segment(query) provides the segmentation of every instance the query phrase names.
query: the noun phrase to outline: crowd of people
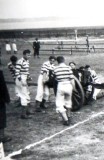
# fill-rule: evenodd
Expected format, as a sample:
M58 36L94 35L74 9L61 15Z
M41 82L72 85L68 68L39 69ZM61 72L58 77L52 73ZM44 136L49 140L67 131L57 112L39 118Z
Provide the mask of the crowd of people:
M78 90L77 85L75 80L77 79L80 83L84 91L85 97L85 99L84 104L88 104L89 96L91 101L96 100L97 96L100 91L100 89L94 88L93 90L92 82L100 84L100 82L97 75L95 71L91 69L90 65L82 66L79 68L76 67L76 63L74 62L69 62L69 65L66 65L65 58L62 56L55 57L54 55L50 56L48 60L42 64L42 65L38 79L37 86L37 93L35 99L35 101L34 110L31 110L31 100L28 83L30 81L32 81L32 77L30 76L29 69L30 65L29 63L29 59L31 55L31 50L27 49L23 51L23 55L22 58L18 59L15 54L10 57L10 61L8 64L8 68L13 78L15 86L15 93L17 97L19 104L21 107L21 113L20 118L25 120L30 119L34 112L41 112L45 110L47 108L45 104L48 101L50 93L50 88L53 88L53 90L55 97L56 112L59 113L62 118L63 124L64 125L69 126L70 124L70 118L73 105L72 97L73 95L73 91L74 91ZM4 114L3 115L2 117L6 117L6 106L5 103L11 102L10 101L10 99L6 84L4 84L5 90L3 88L3 91L5 91L4 97L7 92L6 98L1 96L3 95L0 92L0 115ZM0 125L2 121L3 127L1 124L0 133L0 141L5 142L10 140L10 138L4 136L4 128L6 127L6 118L5 119L5 120L1 119L0 120ZM37 56L39 59L39 50L37 51L35 47L34 48L34 56ZM34 44L34 45L38 42L34 42ZM1 80L3 76L0 76ZM38 41L38 39L35 40Z

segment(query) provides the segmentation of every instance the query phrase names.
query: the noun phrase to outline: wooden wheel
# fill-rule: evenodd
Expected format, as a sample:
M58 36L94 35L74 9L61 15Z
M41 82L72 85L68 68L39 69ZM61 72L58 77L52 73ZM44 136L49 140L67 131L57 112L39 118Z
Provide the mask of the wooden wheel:
M72 97L72 104L73 102L72 107L72 111L76 111L80 109L84 103L85 95L84 96L84 91L81 84L77 78L75 77L74 76L75 82L75 86L77 87L73 90Z

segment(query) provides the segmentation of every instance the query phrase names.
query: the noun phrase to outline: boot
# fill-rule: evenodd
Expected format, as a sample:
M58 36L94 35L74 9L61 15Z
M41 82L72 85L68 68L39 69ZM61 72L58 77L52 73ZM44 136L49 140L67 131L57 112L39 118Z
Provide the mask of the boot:
M41 104L40 102L40 106L42 109L46 109L47 107L45 105L46 100L44 99L43 98Z
M4 129L0 129L0 142L1 142L5 143L11 141L13 139L11 137L4 134Z
M66 114L68 118L69 123L70 122L71 110L72 109L70 109L65 106L64 107L66 110Z
M42 111L40 105L42 103L36 100L35 109L36 107L35 111L37 112L41 112Z
M22 106L22 110L21 119L29 119L30 117L26 114L27 108L27 106Z
M29 109L31 109L31 107L30 103L29 103L26 108L26 114L29 115L33 115L35 113Z
M62 112L60 112L60 114L63 120L63 125L69 126L70 125L69 120L67 116L66 111Z
M19 97L18 99L14 101L15 107L21 107L21 102Z

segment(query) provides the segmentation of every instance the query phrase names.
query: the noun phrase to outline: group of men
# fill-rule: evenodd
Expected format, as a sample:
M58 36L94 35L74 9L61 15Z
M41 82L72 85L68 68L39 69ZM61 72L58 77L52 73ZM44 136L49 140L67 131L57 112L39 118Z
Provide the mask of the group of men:
M23 56L22 58L18 60L16 56L14 56L14 55L10 57L11 62L8 65L8 67L10 71L15 82L15 92L17 96L20 101L20 103L22 107L22 109L21 118L26 119L27 119L29 114L30 98L30 93L28 87L28 81L32 79L31 78L29 72L29 58L31 54L30 49L29 51L28 49L23 51Z
M34 108L36 112L41 112L45 107L45 102L48 100L49 96L49 92L51 87L55 88L54 89L55 94L56 98L56 111L62 116L64 125L69 125L69 118L68 111L70 114L70 110L72 106L72 102L71 97L72 97L73 73L71 67L66 65L65 62L65 60L63 56L58 56L57 58L53 56L50 56L48 61L47 61L42 65L39 77L38 76L37 88L37 92L35 100L36 100L35 107L36 108ZM20 100L21 105L22 107L21 118L24 119L28 119L30 114L30 95L28 87L28 81L32 79L31 78L29 74L29 58L31 54L30 49L29 51L28 49L23 51L23 56L21 59L17 60L17 59L14 55L10 57L11 62L8 65L8 67L13 77L15 82L15 86L16 94ZM55 66L55 61L57 61L58 65ZM53 85L56 84L58 85ZM51 80L51 84L50 82Z
M91 69L90 65L83 66L78 69L77 70L75 62L70 62L69 65L66 65L64 56L58 56L57 59L54 55L50 56L48 60L42 64L40 73L38 77L37 88L37 93L35 99L35 104L34 109L32 112L30 103L31 101L29 89L28 82L32 80L32 79L29 73L29 59L31 55L31 50L27 49L23 51L23 56L18 61L18 58L14 55L13 54L10 58L10 62L8 63L8 67L14 80L15 86L15 92L19 102L20 102L21 108L21 116L20 114L21 119L27 119L31 118L30 114L34 114L34 110L36 112L43 112L46 107L45 103L48 101L50 93L50 88L54 88L53 89L55 96L55 98L56 112L60 114L62 118L63 122L63 125L69 126L70 124L71 111L72 109L73 103L72 101L73 91L76 87L75 81L75 77L79 80L84 90L86 97L85 97L88 101L87 96L92 90L92 83L96 84L94 83L100 84L100 82L95 71ZM0 71L0 79L1 77L0 84L1 89L0 96L0 141L5 142L12 140L9 136L5 136L4 131L4 130L6 126L6 104L4 103L9 103L10 101L9 93L8 92L2 71ZM38 43L38 39L35 40L37 41L33 43L34 52L34 56L37 56L39 59L39 52L40 44ZM92 99L95 100L97 99L97 96L100 91L100 89L94 88L93 94L92 95Z
M96 84L101 84L101 82L98 76L95 71L95 70L92 69L90 65L81 66L80 68L76 68L76 66L75 62L70 62L69 64L71 67L73 71L73 73L79 80L83 88L85 95L85 104L88 104L90 100L91 101L95 101L96 100L98 95L101 90L102 89L100 89L93 87L92 83L93 85L93 83ZM90 99L89 97L90 95Z
M42 110L46 108L45 103L49 98L50 87L54 89L55 97L56 110L61 116L63 120L63 124L65 125L69 125L70 123L70 113L72 106L72 96L73 90L75 87L75 77L77 77L81 83L83 83L81 79L82 79L80 72L76 72L78 71L73 67L75 67L75 63L70 61L69 65L66 65L64 56L58 56L57 58L53 55L49 57L48 61L44 62L41 68L41 70L38 78L37 87L37 92L35 100L35 112L42 112ZM31 114L35 113L30 111L31 108L30 103L31 102L29 89L28 85L28 81L32 80L32 79L29 73L29 58L31 54L30 49L29 51L28 49L23 51L23 56L21 59L17 60L17 59L14 55L10 57L11 62L7 65L14 79L15 83L15 88L16 94L20 100L21 108L22 108L21 117L22 119L26 119L30 118L30 114ZM89 65L86 65L85 69L89 71L90 72L90 76L93 80L95 83L97 79L96 73L95 72L91 70ZM94 92L93 97L95 100L98 92L98 90ZM91 85L89 84L86 92L89 92L89 88L91 88ZM55 60L57 63L57 65L55 65Z

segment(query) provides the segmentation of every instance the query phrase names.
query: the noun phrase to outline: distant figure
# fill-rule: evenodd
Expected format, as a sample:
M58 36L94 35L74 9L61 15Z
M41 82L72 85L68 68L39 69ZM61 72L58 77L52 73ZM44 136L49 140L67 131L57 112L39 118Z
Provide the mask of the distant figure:
M55 53L55 49L53 47L52 52L53 56Z
M15 40L14 40L12 44L12 49L14 54L18 53L17 52L17 46Z
M6 45L5 48L6 46L5 50L6 48L6 53L9 54L11 54L11 46L9 42L10 41L6 41Z
M77 50L77 38L78 40L77 34L77 30L75 30L75 47Z
M37 55L37 58L40 58L39 54L40 46L40 41L39 43L38 39L37 37L33 43L34 55L35 58Z
M63 41L60 42L61 48L62 50L63 48Z
M63 41L57 41L57 46L58 44L57 49L63 49Z
M10 98L6 84L4 77L3 72L4 71L0 70L0 142L4 142L3 143L10 141L12 139L10 137L5 135L4 131L6 127L6 103L9 103L10 102Z
M95 46L93 44L92 48L91 48L93 53L95 53Z
M87 49L87 53L90 53L90 49L89 40L89 38L87 34L86 43Z

